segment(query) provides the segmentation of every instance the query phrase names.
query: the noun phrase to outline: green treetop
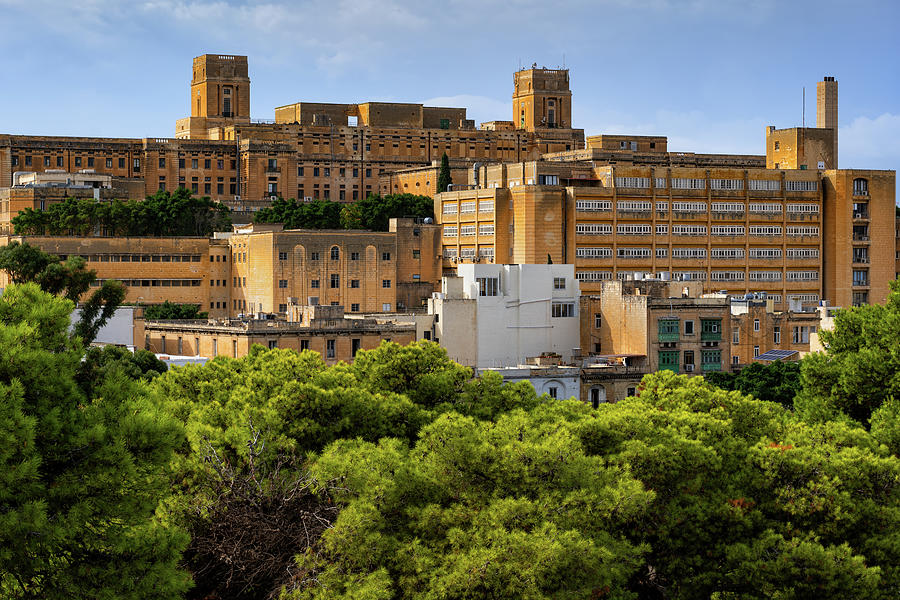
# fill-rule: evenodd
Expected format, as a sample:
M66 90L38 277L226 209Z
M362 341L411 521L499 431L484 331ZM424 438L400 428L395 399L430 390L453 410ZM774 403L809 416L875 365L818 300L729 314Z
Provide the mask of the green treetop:
M438 193L446 192L449 185L452 185L452 179L448 155L444 152L442 156L440 169L437 184L437 189Z

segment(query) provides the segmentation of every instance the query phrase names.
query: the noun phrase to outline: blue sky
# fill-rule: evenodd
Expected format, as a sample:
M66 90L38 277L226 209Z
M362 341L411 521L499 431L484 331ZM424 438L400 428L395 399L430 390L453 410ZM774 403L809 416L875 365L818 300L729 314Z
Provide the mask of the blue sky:
M815 125L815 83L828 74L839 80L840 166L897 169L900 159L900 1L712 0L475 1L337 0L236 2L213 0L81 1L0 0L0 49L5 57L0 105L0 132L25 134L160 137L174 136L174 119L188 115L191 58L207 52L249 55L254 118L273 118L273 107L300 100L346 102L371 100L419 102L467 107L476 122L511 118L512 72L521 65L567 66L571 71L574 124L590 135L605 132L668 135L671 151L764 153L764 126L790 127L801 124L801 87L806 86L806 124Z

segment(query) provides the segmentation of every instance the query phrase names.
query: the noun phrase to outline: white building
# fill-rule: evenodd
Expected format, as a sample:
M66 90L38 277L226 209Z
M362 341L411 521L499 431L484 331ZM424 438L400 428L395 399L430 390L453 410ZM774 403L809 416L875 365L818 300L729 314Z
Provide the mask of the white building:
M525 363L526 358L548 353L559 354L563 362L570 362L579 348L580 330L578 310L580 289L574 274L574 265L514 265L465 263L457 266L457 277L443 277L443 292L435 293L428 303L428 312L435 316L433 339L446 349L450 358L462 364L480 369L515 366Z
M506 367L490 369L502 375L505 382L514 383L521 381L528 381L535 389L538 394L547 394L553 398L563 400L571 398L580 399L581 391L581 368L574 366L560 366L550 367L534 365L521 365L516 367Z

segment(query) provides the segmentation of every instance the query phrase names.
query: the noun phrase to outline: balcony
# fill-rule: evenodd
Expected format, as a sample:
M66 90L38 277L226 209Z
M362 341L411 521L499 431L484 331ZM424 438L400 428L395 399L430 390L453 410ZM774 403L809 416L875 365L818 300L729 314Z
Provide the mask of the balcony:
M233 111L223 111L222 114L222 116L226 118L230 118L234 117L234 115Z
M702 331L700 336L701 342L708 341L721 341L722 337L721 332L717 331L713 332L713 331Z
M676 333L666 333L660 332L658 335L658 342L679 342L679 333L675 332Z
M858 242L868 242L869 240L869 236L867 235L854 233L853 236L853 241Z
M281 172L281 168L276 166L268 166L264 169L266 173L276 173L276 174Z
M703 363L701 366L703 372L710 372L721 371L722 367L720 361L715 363Z

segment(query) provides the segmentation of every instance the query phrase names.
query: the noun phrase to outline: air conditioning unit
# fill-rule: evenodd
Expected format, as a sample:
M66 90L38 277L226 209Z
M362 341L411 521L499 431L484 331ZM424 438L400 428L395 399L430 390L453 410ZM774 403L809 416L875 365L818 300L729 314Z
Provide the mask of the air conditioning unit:
M694 370L694 364L687 364L685 365L684 366L684 371L687 372L693 372Z
M313 199L314 198L310 196L306 196L303 198L304 202L311 202Z
M234 197L234 201L237 202L241 202L241 196L239 195L235 195Z
M278 196L276 195L270 195L269 198L270 201L276 201L278 198Z

